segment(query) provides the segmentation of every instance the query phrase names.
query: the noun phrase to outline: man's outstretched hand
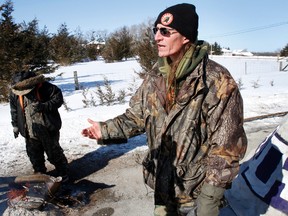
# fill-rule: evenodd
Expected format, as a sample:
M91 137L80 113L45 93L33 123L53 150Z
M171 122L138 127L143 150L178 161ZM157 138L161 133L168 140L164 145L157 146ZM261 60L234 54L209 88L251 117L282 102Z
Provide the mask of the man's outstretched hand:
M82 135L85 137L89 137L90 139L94 139L98 140L102 138L100 127L100 124L97 122L90 119L88 119L88 121L92 126L89 127L82 130Z

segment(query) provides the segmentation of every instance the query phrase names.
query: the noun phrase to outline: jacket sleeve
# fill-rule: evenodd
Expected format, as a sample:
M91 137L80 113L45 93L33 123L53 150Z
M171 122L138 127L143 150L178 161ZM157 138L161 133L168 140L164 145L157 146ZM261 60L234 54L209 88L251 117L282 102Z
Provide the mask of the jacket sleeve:
M214 101L210 105L208 113L207 128L208 126L208 140L210 148L208 154L206 182L214 186L225 188L229 186L232 181L239 171L240 161L244 156L247 146L247 140L243 125L243 101L236 83L230 76L224 75L222 73L222 76L219 80L215 81L214 85L211 90L210 101Z
M120 143L127 142L127 138L139 135L145 132L144 122L142 109L143 105L143 101L142 97L143 91L143 83L137 91L130 101L129 106L125 113L114 118L104 122L100 122L101 127L102 139L99 143L105 143L103 144L114 143Z
M17 116L17 96L11 92L9 97L10 107L11 119L11 123L13 127L18 127Z

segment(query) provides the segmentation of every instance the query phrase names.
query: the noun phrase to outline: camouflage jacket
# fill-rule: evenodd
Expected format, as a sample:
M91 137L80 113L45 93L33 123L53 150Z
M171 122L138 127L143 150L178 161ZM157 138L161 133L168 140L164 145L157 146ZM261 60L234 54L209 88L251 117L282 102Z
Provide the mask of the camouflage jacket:
M168 114L164 109L165 93L165 79L157 70L152 74L147 75L142 84L130 101L130 106L125 113L105 122L100 122L103 142L110 140L125 139L146 132L149 149L143 163L144 181L159 194L167 194L181 200L191 200L197 197L204 182L217 187L227 188L239 171L239 162L243 157L246 151L247 141L243 126L243 101L236 83L228 71L222 66L207 58L203 59L183 81L176 98L176 103Z

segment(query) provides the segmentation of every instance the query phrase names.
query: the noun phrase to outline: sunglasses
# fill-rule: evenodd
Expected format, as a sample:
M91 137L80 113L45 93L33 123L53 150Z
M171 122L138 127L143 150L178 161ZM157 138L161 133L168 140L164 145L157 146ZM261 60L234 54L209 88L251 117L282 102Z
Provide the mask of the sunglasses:
M170 31L175 29L169 28L171 29L163 27L159 28L157 27L153 27L155 28L152 28L154 34L156 34L158 31L159 30L161 35L164 36L168 36L174 33L177 33L175 32L177 31L173 32Z

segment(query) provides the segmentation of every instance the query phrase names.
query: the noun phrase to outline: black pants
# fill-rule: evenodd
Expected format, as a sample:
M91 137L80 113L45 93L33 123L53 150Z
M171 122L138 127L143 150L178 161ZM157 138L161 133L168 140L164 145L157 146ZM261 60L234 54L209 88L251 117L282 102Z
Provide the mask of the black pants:
M55 166L57 173L57 175L62 176L67 174L68 168L68 164L67 160L59 143L59 139L60 135L59 131L58 131L51 133L51 132L44 137L43 136L36 139L26 138L26 148L27 154L32 164L35 173L36 172L46 173L45 158L45 154L43 153L46 153L48 161Z

